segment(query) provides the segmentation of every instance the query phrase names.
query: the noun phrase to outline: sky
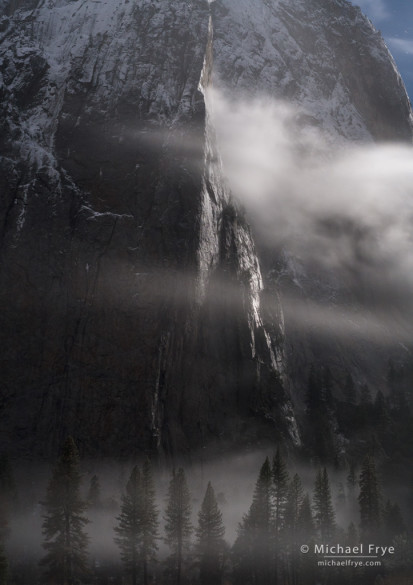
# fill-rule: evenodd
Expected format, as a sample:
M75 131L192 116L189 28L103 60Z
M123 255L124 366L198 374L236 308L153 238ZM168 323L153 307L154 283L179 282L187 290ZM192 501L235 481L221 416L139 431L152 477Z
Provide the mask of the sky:
M376 29L380 30L397 64L407 89L411 102L413 102L413 0L353 0L353 4L360 6L363 12L367 15L374 25Z

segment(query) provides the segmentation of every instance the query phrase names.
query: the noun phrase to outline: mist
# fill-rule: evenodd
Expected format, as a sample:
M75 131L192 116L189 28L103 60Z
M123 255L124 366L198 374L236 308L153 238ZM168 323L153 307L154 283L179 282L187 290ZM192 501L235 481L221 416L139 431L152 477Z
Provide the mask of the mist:
M234 455L219 461L198 462L191 465L184 465L191 495L192 515L192 523L196 527L197 517L208 482L211 481L221 508L226 529L225 539L232 544L235 539L238 525L250 505L254 484L263 460L273 453L262 451L255 451L249 454ZM97 557L115 562L119 561L119 550L114 541L115 534L114 530L120 510L121 499L132 469L136 462L100 461L83 461L82 468L82 496L86 500L91 478L95 475L98 477L101 490L100 504L98 508L91 508L86 511L86 515L90 521L86 528L90 541L89 547L92 558ZM12 557L24 557L31 562L45 555L42 546L42 524L45 512L41 503L44 499L51 470L45 466L34 467L22 465L16 475L18 490L18 502L9 519L10 531L7 548ZM160 538L158 543L161 558L167 555L167 549L163 542L163 519L172 467L158 465L153 469L160 526L159 530Z
M233 101L216 90L209 90L208 103L223 161L223 169L233 194L246 207L256 232L267 244L292 254L298 262L324 270L344 279L356 272L365 280L378 286L382 280L390 280L393 288L407 289L411 293L413 285L413 249L412 245L413 201L413 151L411 146L403 144L350 144L344 140L322 132L306 113L287 103L266 99L244 100Z
M267 456L272 463L274 449L262 449L247 454L231 455L219 460L203 462L199 459L195 462L184 466L191 496L192 522L194 529L198 522L198 515L208 482L212 483L225 528L225 540L229 546L233 545L239 533L239 526L252 504L254 488L261 468ZM114 539L116 535L114 529L117 525L122 495L135 462L95 461L83 461L82 466L82 497L86 498L92 476L97 474L101 490L99 506L87 508L85 514L89 520L86 530L89 538L88 553L95 572L105 575L117 575L121 569L120 552ZM23 576L30 569L35 574L39 571L38 562L44 556L42 527L45 511L39 501L44 500L51 468L42 467L37 471L32 467L29 469L21 468L18 474L18 488L19 504L10 517L10 533L6 549L14 571ZM346 531L351 521L358 527L359 514L356 496L358 492L351 494L346 483L348 469L335 470L330 466L329 471L332 501L335 510L337 525L337 537L340 543L346 543ZM170 551L163 541L168 484L171 478L171 466L157 466L153 469L159 525L158 553L159 569ZM318 468L313 462L300 460L294 457L287 460L290 479L298 473L304 490L313 502L315 479ZM404 503L408 494L397 494L399 501ZM192 533L192 543L196 543L196 534ZM396 494L393 487L390 491L392 498ZM290 546L298 546L291 541Z
M239 524L251 505L254 488L261 466L267 456L271 462L274 455L274 449L253 450L250 454L234 454L218 460L183 465L191 495L192 523L195 527L208 482L212 483L223 518L225 529L225 539L231 546L236 538ZM86 530L90 539L89 548L92 557L98 556L115 562L119 560L119 550L114 541L115 534L114 528L118 523L121 499L131 472L136 462L132 461L121 463L114 461L108 462L92 461L82 463L82 496L86 501L89 484L93 475L97 475L101 491L99 508L90 507L85 513L89 520ZM36 472L35 468L30 468L31 481L27 481L28 469L22 468L19 473L18 505L10 518L10 533L7 547L12 556L26 556L29 560L38 559L45 555L42 546L42 524L45 512L42 502L45 496L51 471L44 466ZM156 501L159 514L159 538L160 557L167 556L167 548L163 542L164 515L167 499L167 493L172 471L172 466L154 466L153 471L156 493ZM316 467L310 463L299 462L292 459L288 465L291 478L296 472L300 475L304 489L312 496ZM336 497L338 484L345 481L345 471L335 472L331 468L333 497ZM347 521L343 510L338 510L340 519Z

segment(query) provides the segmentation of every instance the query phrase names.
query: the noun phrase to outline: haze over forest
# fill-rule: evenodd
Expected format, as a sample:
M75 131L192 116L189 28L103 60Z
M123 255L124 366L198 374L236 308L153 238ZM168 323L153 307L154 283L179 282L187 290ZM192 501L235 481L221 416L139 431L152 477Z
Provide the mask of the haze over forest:
M412 585L413 343L413 201L412 112L405 86L381 35L352 3L342 0L98 0L0 0L0 364L0 585ZM361 563L361 544L374 564L321 565L331 555L314 546L344 546ZM374 4L384 23L390 7L385 0ZM369 543L379 546L377 555L370 554Z

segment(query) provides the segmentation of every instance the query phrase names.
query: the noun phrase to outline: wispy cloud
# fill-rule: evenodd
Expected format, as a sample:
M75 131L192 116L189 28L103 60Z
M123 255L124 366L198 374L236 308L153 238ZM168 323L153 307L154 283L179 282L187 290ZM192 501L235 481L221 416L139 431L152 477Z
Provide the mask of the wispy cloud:
M384 0L354 0L353 4L359 5L363 12L365 12L369 18L374 21L381 21L390 18L390 13Z
M299 288L307 285L307 275L317 274L329 291L341 283L358 294L360 290L373 291L376 305L385 306L384 315L393 306L403 307L403 311L413 313L413 163L411 146L398 144L368 145L333 149L316 128L302 126L300 112L288 104L266 100L241 101L229 100L219 92L210 90L209 97L224 167L232 192L239 197L262 244L273 250L283 250L287 265ZM366 318L364 331L373 332L376 325ZM342 319L342 330L353 331L347 324L352 321L351 317ZM380 314L378 319L384 328L389 328ZM318 317L322 312L313 310L313 315Z
M392 38L387 38L387 42L390 46L393 51L411 55L413 52L413 39L402 39L394 37L390 37Z

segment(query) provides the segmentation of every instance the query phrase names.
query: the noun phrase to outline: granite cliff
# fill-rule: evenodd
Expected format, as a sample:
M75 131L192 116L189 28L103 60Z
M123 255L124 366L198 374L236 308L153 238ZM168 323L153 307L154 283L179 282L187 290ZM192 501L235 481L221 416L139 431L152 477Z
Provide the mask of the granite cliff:
M204 449L208 454L276 441L300 442L290 397L291 388L284 348L284 323L276 288L262 277L259 259L245 213L233 199L225 183L205 95L212 76L224 91L262 91L293 100L308 109L310 122L325 126L330 134L350 140L411 139L411 111L404 87L381 37L355 7L342 0L295 2L256 0L250 2L166 0L92 0L2 1L0 27L0 66L1 314L1 442L13 455L49 458L67 434L74 434L83 453L92 456L127 456L145 450L168 456Z

